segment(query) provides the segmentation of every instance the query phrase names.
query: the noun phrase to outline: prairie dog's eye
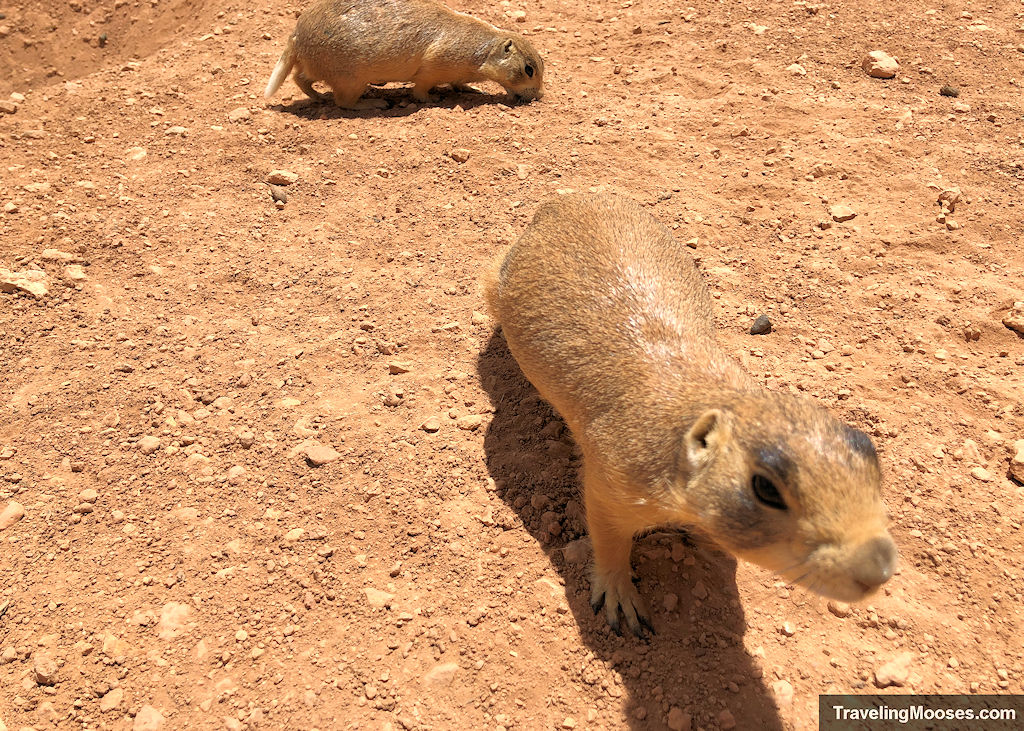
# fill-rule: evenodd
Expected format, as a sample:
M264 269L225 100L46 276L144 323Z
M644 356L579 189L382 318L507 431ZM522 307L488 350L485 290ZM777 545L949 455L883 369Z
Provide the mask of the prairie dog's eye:
M763 504L769 507L780 510L786 510L787 506L778 489L774 483L768 478L758 474L754 474L751 481L751 486L756 498Z
M528 77L532 78L534 74L534 69L531 65L527 64L524 68L525 73Z

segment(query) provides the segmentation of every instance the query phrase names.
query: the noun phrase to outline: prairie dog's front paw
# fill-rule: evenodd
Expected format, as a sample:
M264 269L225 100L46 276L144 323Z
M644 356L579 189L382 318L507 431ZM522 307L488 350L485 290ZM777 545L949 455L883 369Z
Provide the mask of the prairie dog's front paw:
M592 590L590 604L596 615L604 607L605 617L613 631L621 636L620 613L630 631L638 638L644 637L645 629L651 633L655 633L647 608L633 584L628 573L623 576L609 577L601 575L595 570L592 575Z

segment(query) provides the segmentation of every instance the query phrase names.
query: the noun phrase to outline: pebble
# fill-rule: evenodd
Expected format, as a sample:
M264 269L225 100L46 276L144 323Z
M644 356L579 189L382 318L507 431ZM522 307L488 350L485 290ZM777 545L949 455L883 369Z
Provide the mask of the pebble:
M12 500L0 513L0 531L7 529L22 519L25 514L25 508L19 503Z
M807 73L805 68L801 64L797 63L794 63L786 68L786 71L792 75L801 77L806 76Z
M756 318L749 331L751 335L761 335L770 333L772 330L772 323L768 316L762 314Z
M568 543L563 549L563 555L566 561L571 564L578 565L584 564L588 560L590 553L590 546L588 538L581 538Z
M413 365L412 362L406 361L392 361L388 363L389 373L395 375L406 373L410 371Z
M237 122L247 120L252 117L250 110L246 107L238 107L231 111L228 116L230 121Z
M970 474L976 479L982 482L989 482L993 479L991 473L983 467L978 466L971 469Z
M157 709L149 705L143 705L139 710L135 717L131 731L159 731L163 728L165 721L162 713Z
M365 587L363 591L370 606L374 608L383 608L389 605L394 600L394 595L371 587Z
M947 664L950 668L954 669L958 668L960 664L958 660L955 656L951 656L948 660Z
M736 725L736 721L733 713L729 710L725 709L718 714L717 719L719 724L722 729L733 729Z
M435 433L440 430L440 420L436 417L429 417L421 425L422 430L428 433Z
M965 114L971 112L971 106L967 103L958 101L952 104L952 111L959 113L963 113Z
M1024 335L1024 303L1015 303L1014 308L1002 318L1002 324L1009 329L1021 335Z
M484 418L480 415L473 414L460 417L456 421L457 428L468 431L473 431L480 427Z
M142 454L147 455L152 454L160 448L161 444L160 439L157 437L149 435L142 438L138 441L138 447Z
M783 708L792 704L795 692L791 683L785 680L780 679L772 683L772 691L778 705Z
M123 701L124 693L123 689L119 688L114 688L102 696L99 702L99 707L101 712L108 712L117 709Z
M0 113L5 114L12 114L16 113L18 109L18 105L12 101L2 100L0 103Z
M126 156L129 161L140 161L145 158L148 154L145 148L139 147L131 147L126 152Z
M691 594L698 600L703 600L707 598L708 592L706 588L702 582L698 581L693 587Z
M457 663L452 662L440 664L434 667L423 676L423 683L428 686L445 685L449 685L452 681L459 667Z
M48 655L44 653L35 653L33 657L33 678L38 685L51 686L55 684L57 679L58 667L56 661Z
M166 135L185 136L187 132L186 128L182 126L171 126L166 129L165 132Z
M305 456L308 462L314 466L318 467L339 460L342 455L331 447L322 444L318 442L312 442L305 448Z
M511 16L515 22L520 23L526 23L526 12L523 10L516 10L511 12Z
M21 291L32 295L38 299L45 297L49 291L46 274L43 270L32 269L15 272L4 268L0 268L0 291L15 292Z
M450 151L450 156L455 162L462 163L467 162L471 154L470 150L462 148L457 148Z
M870 51L862 60L861 65L863 71L869 76L873 78L888 79L895 77L899 69L898 63L893 57L881 50Z
M847 618L851 613L851 607L847 603L834 600L830 600L827 605L829 611L835 616L839 618Z
M286 170L273 170L267 175L266 182L272 185L280 185L285 186L293 184L297 182L299 177L296 173Z
M895 686L901 687L906 684L909 674L909 666L915 656L909 652L904 652L874 670L874 679L875 685L880 688Z
M857 214L850 206L843 204L839 204L831 207L829 210L830 215L835 222L843 222L851 220L857 216Z
M678 596L673 593L666 593L663 599L663 606L666 612L673 612L678 604Z
M946 97L950 97L955 98L959 96L959 89L956 87L948 85L944 85L939 89L939 94Z
M789 622L784 622L780 627L779 631L785 636L789 637L793 636L797 632L793 624Z
M82 265L72 264L63 268L63 275L66 280L73 283L86 281L88 278Z
M1011 460L1009 470L1011 478L1020 483L1024 484L1024 439L1015 441L1013 449L1015 453Z
M690 731L692 724L692 719L690 715L685 713L682 709L677 706L673 706L669 711L667 718L667 726L673 731Z

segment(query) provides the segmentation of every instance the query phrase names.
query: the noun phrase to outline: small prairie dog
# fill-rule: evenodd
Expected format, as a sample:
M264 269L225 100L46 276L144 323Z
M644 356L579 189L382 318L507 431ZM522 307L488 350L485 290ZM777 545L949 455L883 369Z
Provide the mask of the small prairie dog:
M271 98L294 67L294 81L311 99L323 98L313 87L315 81L324 81L331 87L336 105L346 108L363 108L370 100L358 103L368 84L413 81L413 97L427 102L431 88L445 83L464 90L467 83L488 80L499 83L510 95L521 100L539 99L543 93L543 62L533 45L525 38L439 4L433 0L322 0L301 15L265 89L265 97Z
M651 622L632 581L630 555L634 534L660 525L687 524L730 552L823 595L848 602L868 596L893 575L897 557L880 494L880 468L872 441L866 434L844 424L807 399L763 390L715 341L710 295L692 258L663 225L634 202L609 195L564 195L543 204L522 237L497 261L484 287L488 305L523 373L566 421L582 452L584 500L594 555L591 603L596 614L603 605L609 625L619 633L620 611L627 626L639 636Z

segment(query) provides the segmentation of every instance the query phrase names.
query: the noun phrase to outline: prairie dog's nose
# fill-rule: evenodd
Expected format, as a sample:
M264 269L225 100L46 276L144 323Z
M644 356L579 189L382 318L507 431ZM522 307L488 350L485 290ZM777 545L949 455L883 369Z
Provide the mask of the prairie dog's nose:
M882 535L870 539L855 549L850 563L852 577L859 583L863 585L866 591L872 591L889 580L892 576L896 567L897 553L896 546L889 535Z

